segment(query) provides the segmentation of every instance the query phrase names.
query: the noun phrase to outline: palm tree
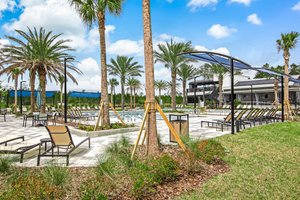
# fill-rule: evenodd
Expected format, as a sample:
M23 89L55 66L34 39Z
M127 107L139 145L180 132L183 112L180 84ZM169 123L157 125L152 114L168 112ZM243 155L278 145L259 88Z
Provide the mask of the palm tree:
M178 68L183 64L191 60L189 60L185 58L182 56L178 56L178 54L189 51L193 50L191 43L192 42L181 42L177 43L172 40L170 42L166 42L166 44L159 44L158 47L159 50L154 52L155 60L155 62L159 62L164 63L165 67L171 70L171 76L172 84L173 86L171 91L172 107L173 110L176 110L176 77Z
M269 79L274 78L274 104L277 109L278 107L279 102L278 100L278 96L279 82L277 78L272 75L268 73L261 72L257 72L254 78L265 78ZM283 73L284 69L284 67L283 66L271 67L267 62L262 68L270 70L281 73Z
M63 109L63 95L64 81L64 79L65 81L64 76L60 75L58 78L58 82L60 85L60 101L61 109Z
M183 105L185 108L186 102L186 87L187 81L191 79L196 76L199 72L198 70L191 65L183 64L178 68L177 73L178 77L179 75L179 80L183 81L182 82L183 98Z
M163 80L158 80L160 81L155 81L155 82L154 84L156 89L158 90L159 94L159 104L161 101L161 91L166 90L168 88L168 84L167 82Z
M135 79L133 77L129 77L127 80L127 85L129 89L130 93L130 109L132 109L133 99L132 101L133 91L133 87Z
M0 50L4 52L5 58L2 62L7 65L6 68L0 71L0 75L8 72L16 68L20 68L23 72L24 71L28 70L30 75L31 99L31 109L33 112L35 105L34 91L35 79L37 73L39 78L39 83L41 87L41 98L42 100L41 111L45 113L46 97L46 86L47 76L50 81L54 80L54 81L58 82L58 77L64 73L64 67L63 62L64 58L74 57L70 55L66 52L73 50L65 44L70 40L60 40L59 38L62 34L52 34L52 32L47 32L42 28L39 29L39 32L35 27L33 31L28 27L28 33L20 30L16 30L17 34L24 40L24 42L16 37L10 36L6 37L18 45L6 45ZM70 70L80 74L81 72L75 67L71 64L67 65L68 70L67 75L71 80L77 84L76 80L73 76L69 71Z
M146 101L151 104L151 107L153 107L155 103L154 78L154 70L153 53L152 30L151 25L150 2L150 0L142 0L142 8L143 22L144 44L145 75L146 89ZM157 133L156 120L156 109L151 109L149 114L147 123L146 132L148 136L148 151L149 155L153 156L159 154L159 149Z
M136 91L141 88L141 82L137 79L133 77L129 77L127 80L127 86L129 87L130 93L130 108L135 108L136 106Z
M118 79L112 78L110 79L109 79L108 83L110 86L111 98L111 102L113 105L113 95L115 92L115 87L119 85L119 82L116 80Z
M107 73L106 52L105 28L106 14L107 10L111 14L116 15L120 15L122 10L122 6L123 0L69 0L70 4L75 6L76 9L85 23L90 26L97 21L98 25L98 30L100 37L100 47L101 69L101 97L103 104L104 102L104 107L102 119L102 125L106 125L110 124L109 114L108 101Z
M228 69L220 65L216 64L206 64L201 68L200 73L201 74L205 77L213 77L215 74L218 78L219 88L219 93L218 91L219 97L219 107L221 108L223 104L223 82L224 76L228 71ZM235 74L240 73L236 71Z
M300 34L300 33L296 32L289 32L291 33L281 34L281 38L276 41L278 50L279 53L282 49L283 51L283 56L285 64L284 72L285 74L289 74L289 66L290 54L290 50L294 49L295 48L299 38ZM287 77L285 77L284 84L284 97L285 101L289 102L289 87L288 82L289 84L289 78ZM285 113L288 119L289 116L288 107L288 103L285 103L284 101Z
M124 103L125 85L126 77L132 77L141 76L141 73L144 72L140 69L143 67L137 63L139 62L134 62L133 59L133 57L121 56L117 56L117 58L115 59L111 58L111 64L107 65L108 70L110 75L118 76L120 78L121 90L121 100L122 110L124 110L124 106L125 102Z
M18 84L19 76L23 74L23 73L20 68L16 68L12 69L13 70L7 72L8 76L8 83L11 80L15 81L14 82L14 105L15 113L18 105L17 99L18 101L17 91L18 93Z

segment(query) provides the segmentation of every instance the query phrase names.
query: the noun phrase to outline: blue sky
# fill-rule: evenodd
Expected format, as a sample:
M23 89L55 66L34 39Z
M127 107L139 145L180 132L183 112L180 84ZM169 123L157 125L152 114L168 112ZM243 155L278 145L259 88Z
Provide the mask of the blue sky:
M167 0L151 0L153 37L154 45L167 41L173 38L177 41L191 41L198 50L210 50L225 53L241 59L254 66L260 66L267 62L273 65L283 64L282 54L277 52L275 40L279 39L281 33L296 31L300 32L300 0L294 0ZM73 40L70 45L78 50L75 53L79 62L78 67L84 72L84 76L78 77L79 85L71 85L70 89L77 90L98 90L100 84L98 36L97 27L87 28L81 21L75 10L67 4L67 0L0 0L0 35L2 44L8 43L4 35L14 35L14 29L26 29L26 27L43 27L58 33L64 33L63 37ZM107 41L108 63L110 58L120 54L123 55L134 56L136 60L143 64L142 18L142 0L124 0L123 13L119 16L107 16ZM169 71L158 63L155 67L156 79L170 80ZM300 63L300 43L297 48L293 50L291 62ZM48 89L58 89L57 85L49 83ZM0 79L6 81L3 75ZM141 77L142 82L145 77Z

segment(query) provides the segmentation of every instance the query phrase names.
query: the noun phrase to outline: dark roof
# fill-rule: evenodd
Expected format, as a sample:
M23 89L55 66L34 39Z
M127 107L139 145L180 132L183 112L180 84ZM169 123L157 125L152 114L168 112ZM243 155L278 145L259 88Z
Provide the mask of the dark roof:
M208 80L200 80L196 81L196 83L197 87L199 85L205 85L218 84L218 81ZM189 82L189 85L194 85L194 81L190 81L192 82Z
M239 81L234 85L237 86L244 86L257 85L272 84L274 84L274 79L259 79L255 80L256 79L249 81Z

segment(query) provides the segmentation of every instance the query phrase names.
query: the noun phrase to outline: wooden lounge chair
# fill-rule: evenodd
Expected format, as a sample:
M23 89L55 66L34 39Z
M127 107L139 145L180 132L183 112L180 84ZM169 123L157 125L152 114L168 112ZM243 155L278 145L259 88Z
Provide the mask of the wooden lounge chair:
M11 145L7 145L7 146L0 145L0 154L20 154L20 163L23 163L24 154L29 151L33 150L36 147L40 145L40 142L27 141L23 141L23 142Z
M0 140L0 145L5 144L3 145L7 146L7 143L10 142L20 139L23 141L24 141L24 136L3 136L5 137L1 137Z
M51 139L52 147L48 149L43 152L41 152L41 145L40 145L38 158L37 160L37 164L39 167L41 157L66 157L66 164L68 167L69 163L69 157L72 152L82 144L87 141L90 149L90 139L91 138L87 137L82 140L78 142L74 142L69 129L67 126L46 126L46 128L49 134Z

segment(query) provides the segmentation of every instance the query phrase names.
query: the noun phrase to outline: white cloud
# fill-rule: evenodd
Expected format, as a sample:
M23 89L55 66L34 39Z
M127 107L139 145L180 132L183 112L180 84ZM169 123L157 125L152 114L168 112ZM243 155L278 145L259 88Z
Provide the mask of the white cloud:
M294 6L293 6L292 10L299 11L300 11L300 1Z
M143 41L141 40L137 41L125 39L123 40L119 40L113 43L110 43L107 48L107 53L115 55L134 55L132 54L141 55L143 52Z
M195 11L200 8L203 7L209 6L212 5L212 6L217 4L218 2L218 0L189 0L188 4L186 5L192 10L190 11Z
M163 33L165 34L160 34L158 38L158 40L166 41L170 41L172 39L176 42L184 42L185 40L185 39L180 37L174 36L167 34Z
M228 55L230 55L230 51L225 47L221 47L216 49L209 49L204 46L198 45L196 45L195 48L196 50L201 51L209 51L223 54Z
M10 44L9 40L0 38L0 48L4 45L9 45Z
M257 25L262 25L262 21L258 16L258 15L254 13L255 14L252 14L247 17L247 21L252 24Z
M2 12L7 10L12 11L13 11L16 5L16 2L13 0L1 0L0 3L0 19L2 16Z
M76 75L74 74L77 80L78 84L79 85L73 84L71 84L67 87L71 90L82 90L84 89L90 91L99 91L100 89L100 67L96 61L93 58L89 57L90 58L83 59L77 66L83 73L83 75Z
M169 80L171 76L171 73L169 69L168 69L163 66L159 65L155 65L155 69L154 74L156 80Z
M230 3L239 3L243 4L247 6L249 6L253 0L229 0Z
M237 29L231 28L229 28L225 26L219 25L221 24L214 24L207 32L207 34L217 39L219 39L223 38L228 37L233 33L237 31Z

